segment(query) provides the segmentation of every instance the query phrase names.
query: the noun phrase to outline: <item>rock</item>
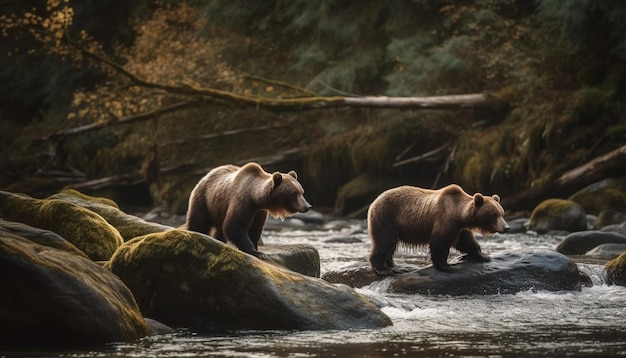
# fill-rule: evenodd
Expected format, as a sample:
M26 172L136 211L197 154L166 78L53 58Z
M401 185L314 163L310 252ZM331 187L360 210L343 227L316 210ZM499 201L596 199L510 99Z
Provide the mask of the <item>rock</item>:
M618 233L605 231L595 231L584 231L572 233L565 237L556 247L556 251L566 255L582 255L602 244L615 243L626 243L626 237Z
M510 227L509 231L506 232L509 234L520 233L524 233L527 231L526 224L530 220L526 218L518 218L511 220L507 220L507 224L508 223Z
M87 258L87 255L72 244L57 234L51 231L32 227L22 223L7 221L0 219L0 236L3 232L16 235L27 239L38 244L54 248Z
M621 224L616 224L603 227L601 230L602 231L611 232L615 232L620 234L624 236L626 236L626 222L625 222Z
M102 344L110 342L131 341L145 336L150 333L150 327L142 317L130 291L115 275L88 259L66 251L38 244L27 239L10 233L2 232L0 236L0 280L2 287L0 294L0 347L8 347L61 346L66 347Z
M318 251L313 246L305 244L296 244L292 245L264 245L259 249L263 252L273 261L293 271L307 276L319 278L321 269L320 268L320 259Z
M610 261L605 265L606 275L606 280L607 284L612 285L617 285L626 286L626 251L618 257Z
M626 243L618 244L620 243L610 243L608 244L602 244L585 253L585 256L592 258L598 259L602 259L611 260L617 257L626 251Z
M52 231L64 238L86 254L94 261L107 261L123 241L121 235L115 228L99 215L94 212L65 201L57 199L34 199L25 195L0 191L0 216L7 220L19 222L35 227Z
M49 199L57 199L65 201L87 209L96 213L103 217L105 220L116 228L122 236L123 240L126 241L136 237L151 233L161 232L173 229L172 227L152 222L149 222L135 216L127 214L120 210L114 202L109 203L110 199L92 197L81 193L75 190L70 189L54 195L50 196Z
M609 210L603 210L597 217L593 224L594 230L599 230L607 226L612 225L626 223L626 214L617 211Z
M582 206L587 213L598 214L604 210L612 210L622 212L626 212L626 176L615 178L609 178L590 185L570 196L569 200L576 202Z
M133 293L144 315L158 320L173 327L185 327L202 331L233 329L297 329L308 330L378 328L390 325L391 321L366 298L347 286L336 286L319 279L311 278L268 263L246 254L205 235L189 231L172 230L165 232L146 235L126 242L114 255L107 266L126 283Z
M570 232L582 231L587 230L587 224L586 213L582 206L570 200L556 199L548 199L539 204L533 211L530 218L528 228L540 234L546 233L550 231L560 230Z
M387 179L375 174L367 173L356 177L338 189L335 205L335 210L339 215L344 216L357 211L362 211L361 216L351 215L355 218L365 218L368 210L360 210L366 207L381 193L385 190L395 186L395 183L391 182Z
M492 257L492 261L484 263L468 262L456 263L452 265L453 273L440 272L431 266L414 271L384 278L389 281L388 293L399 293L441 295L484 295L513 293L530 289L555 291L560 290L580 290L581 284L588 281L579 271L575 263L565 256L554 251L545 249L527 250L503 252ZM334 273L326 273L323 278L327 278L332 282L339 282L357 287L381 280L380 276L373 274L367 267L345 269L343 276Z
M322 275L322 279L331 283L344 284L356 288L360 288L369 285L374 282L382 279L382 277L373 271L370 266L358 265L359 264L345 267L341 269L327 272Z

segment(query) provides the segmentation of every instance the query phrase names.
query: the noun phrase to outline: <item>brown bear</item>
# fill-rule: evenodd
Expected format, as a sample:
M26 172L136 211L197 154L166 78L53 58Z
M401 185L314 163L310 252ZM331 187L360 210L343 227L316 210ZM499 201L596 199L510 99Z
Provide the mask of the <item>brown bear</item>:
M509 226L503 218L504 212L497 195L487 196L477 193L473 196L468 195L460 186L453 184L438 190L432 190L409 186L402 186L385 191L374 200L368 211L368 230L372 243L371 253L369 259L372 269L380 275L389 275L395 273L394 268L393 255L399 242L409 246L429 245L432 263L436 269L446 272L453 271L447 261L451 246L465 254L465 259L481 262L491 261L489 256L483 254L471 230L477 230L484 233L503 233L509 230Z
M297 212L306 212L312 207L303 196L304 190L298 181L296 172L291 171L287 174L276 172L272 174L266 172L256 163L247 163L241 167L230 165L225 165L215 168L202 178L191 192L187 215L187 229L209 235L223 242L229 241L242 251L265 260L265 255L258 251L258 243L266 221L268 211L273 217L282 219Z

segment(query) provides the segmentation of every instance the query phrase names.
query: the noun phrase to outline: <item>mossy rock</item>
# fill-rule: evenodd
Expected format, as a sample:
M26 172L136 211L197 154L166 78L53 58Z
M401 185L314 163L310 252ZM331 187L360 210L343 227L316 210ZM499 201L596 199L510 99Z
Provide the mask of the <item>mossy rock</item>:
M610 261L605 265L606 275L606 282L611 285L617 285L626 286L626 251L618 257Z
M391 182L390 180L379 175L367 173L356 177L341 187L338 191L335 205L335 209L338 214L343 216L357 211L368 205L381 193L387 189L393 187L395 183Z
M86 254L80 250L75 246L57 234L51 231L33 227L22 223L9 221L0 219L0 235L4 233L16 235L27 239L33 242L41 245L50 247L74 254L86 258L88 258Z
M127 241L133 238L151 233L161 232L173 229L172 227L147 221L135 216L127 214L118 208L115 202L111 201L110 199L93 197L83 194L75 190L65 190L60 193L50 196L49 199L59 199L85 208L98 214L117 229L122 236L123 240Z
M586 187L573 194L569 199L581 205L587 213L597 215L604 210L611 210L621 212L626 212L626 177L610 178L597 182Z
M123 242L122 237L116 229L98 214L86 209L65 201L56 199L35 199L24 195L0 191L0 216L7 220L25 223L31 226L52 231L69 241L94 261L107 261Z
M112 342L133 341L151 333L151 328L143 318L130 291L115 275L88 259L69 252L38 244L30 240L11 233L0 232L0 280L2 286L0 300L0 347L32 348L36 346L72 347L90 345L100 345Z
M364 297L346 286L335 286L319 279L308 277L258 259L202 234L181 230L172 230L165 232L146 235L126 242L115 254L106 266L124 281L133 293L144 315L158 320L173 327L184 327L201 331L240 329L341 329L380 328L391 324L390 319Z
M558 199L548 199L539 204L532 212L529 222L529 229L541 234L551 231L563 231L574 232L587 230L587 223L586 212L582 206L570 200Z

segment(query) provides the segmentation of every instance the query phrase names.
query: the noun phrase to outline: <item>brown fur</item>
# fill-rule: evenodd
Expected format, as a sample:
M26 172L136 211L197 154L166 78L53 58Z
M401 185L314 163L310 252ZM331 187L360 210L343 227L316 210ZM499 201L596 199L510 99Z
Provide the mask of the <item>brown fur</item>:
M187 229L207 234L224 242L229 241L243 251L258 257L265 258L263 254L258 251L258 244L268 213L276 218L282 219L297 212L306 212L312 207L303 197L304 190L297 180L297 175L293 170L286 174L277 172L271 174L264 171L261 166L255 163L249 163L241 167L226 165L215 168L199 181L191 193L187 215Z
M467 195L459 185L450 185L438 190L432 190L409 186L403 186L384 191L371 205L368 212L368 229L372 244L370 263L373 269L380 274L391 274L394 268L393 255L399 242L408 246L429 245L433 264L437 269L448 272L452 271L446 261L451 246L466 254L466 258L483 262L491 259L482 252L472 233L472 229L484 233L505 232L510 228L503 219L504 212L496 195L489 197L478 193L473 196Z

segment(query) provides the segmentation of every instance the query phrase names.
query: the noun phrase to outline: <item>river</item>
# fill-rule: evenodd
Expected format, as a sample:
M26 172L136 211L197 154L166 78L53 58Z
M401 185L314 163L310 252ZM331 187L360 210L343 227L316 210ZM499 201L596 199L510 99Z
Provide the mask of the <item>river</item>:
M145 338L137 342L113 344L97 348L56 351L15 352L9 356L120 357L194 357L198 356L237 357L450 357L458 356L487 357L537 356L564 357L589 357L626 355L626 287L604 285L602 264L579 263L579 268L591 277L594 286L577 291L548 292L531 290L507 295L431 296L385 293L385 280L357 290L379 304L393 322L393 326L374 330L324 331L238 331L217 335L205 336L186 331L179 331L175 334ZM322 273L358 262L364 263L370 247L363 221L332 221L323 225L292 226L281 230L280 225L270 224L263 236L266 243L285 244L307 243L317 248L320 252ZM504 249L541 248L554 248L562 237L555 236L520 234L505 234L480 239L484 252L492 254ZM396 264L423 264L427 259L427 252L401 249L396 256Z

